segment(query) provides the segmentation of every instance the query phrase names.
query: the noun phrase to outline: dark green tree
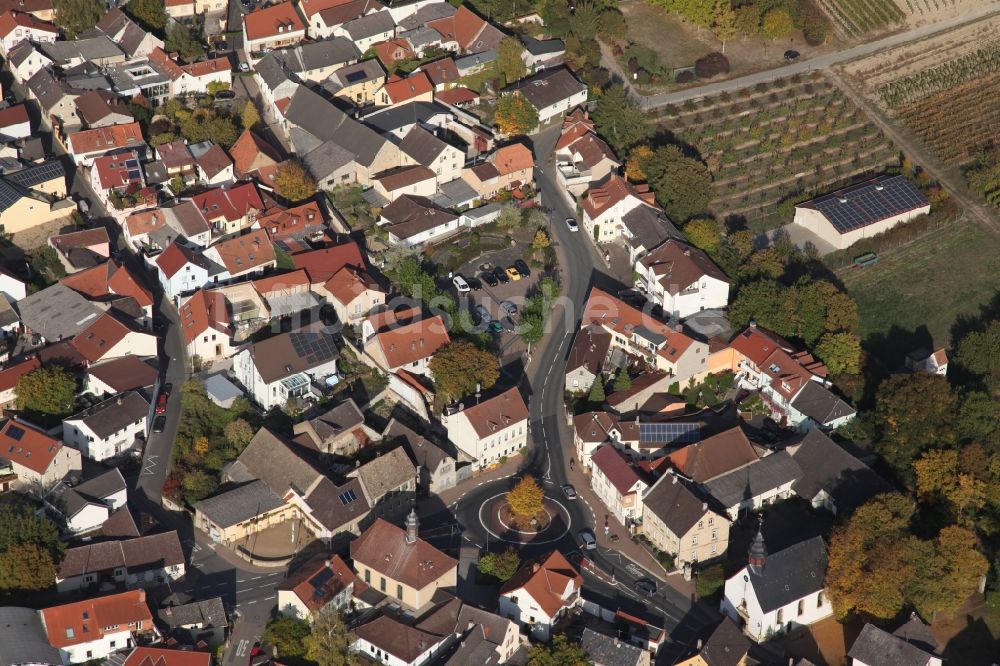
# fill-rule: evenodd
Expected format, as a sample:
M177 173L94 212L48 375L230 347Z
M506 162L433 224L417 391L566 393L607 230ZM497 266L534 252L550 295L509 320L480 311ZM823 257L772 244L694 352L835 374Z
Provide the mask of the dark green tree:
M477 564L478 570L485 575L489 575L503 582L509 580L517 571L520 566L521 562L520 558L517 553L512 547L508 547L506 550L500 553L486 553L481 556Z
M628 149L644 140L649 135L643 112L629 99L622 85L613 85L604 90L591 117L598 132L619 155L627 153Z
M912 482L913 476L912 467L913 461L928 449L951 446L955 441L954 422L957 400L945 377L923 373L894 375L882 382L877 391L875 415L877 428L876 450L905 482Z
M166 27L167 17L163 0L130 0L124 7L125 13L139 23L148 30L157 31L161 31Z
M742 328L753 322L782 336L794 336L795 302L789 298L788 289L774 280L760 280L741 287L730 309L730 320L735 327Z
M286 659L305 656L307 648L306 641L310 634L310 625L305 621L284 616L280 616L269 621L261 637L262 642L277 649L277 654Z
M682 224L688 220L706 211L712 196L712 178L707 166L698 160L687 156L676 145L665 145L655 150L652 157L643 166L650 186L656 193L657 200L673 222Z
M205 54L205 49L201 42L192 32L189 28L179 23L172 23L166 27L166 34L165 47L166 51L178 53L182 59L188 62L193 62Z
M598 375L595 379L591 387L588 397L589 402L594 405L599 405L603 404L606 398L604 386L604 381L602 376Z
M1000 389L1000 320L995 320L990 322L980 330L975 330L967 334L959 341L954 357L954 362L970 373L986 380L994 390Z
M588 659L586 654L578 643L570 641L565 634L556 634L549 644L539 643L532 646L528 653L527 666L588 666L593 663Z
M510 85L524 77L528 71L522 57L524 48L519 39L513 36L503 38L499 46L497 57L497 68L504 77L506 84Z
M75 39L78 34L94 27L106 11L106 4L100 0L54 0L53 6L56 13L56 23L62 30L66 39L71 40Z
M588 0L583 0L577 3L572 14L569 19L570 31L583 43L589 42L594 40L597 34L599 27L600 14L594 4Z
M616 376L613 384L613 388L615 392L627 391L631 388L632 384L630 377L626 369L622 368Z
M60 365L46 365L20 377L15 388L17 409L47 417L59 417L68 415L73 412L75 402L76 382L72 374Z

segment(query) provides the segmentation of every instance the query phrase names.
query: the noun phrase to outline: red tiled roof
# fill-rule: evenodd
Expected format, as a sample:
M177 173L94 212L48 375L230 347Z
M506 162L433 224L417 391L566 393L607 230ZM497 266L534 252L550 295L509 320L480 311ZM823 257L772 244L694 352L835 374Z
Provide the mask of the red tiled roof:
M636 483L643 480L626 458L617 448L610 444L603 444L592 456L592 462L595 468L599 469L602 473L622 496L630 494L633 490Z
M111 295L124 296L130 296L136 300L140 307L147 307L153 304L152 294L135 279L124 265L119 265L112 260L100 265L70 275L59 282L86 296L93 298L104 298Z
M649 189L647 185L636 185L629 183L619 175L613 174L604 184L591 187L587 192L583 200L582 204L590 219L595 219L616 204L630 197L634 197L655 208L654 195Z
M501 587L500 593L505 594L520 590L527 592L549 617L553 617L564 604L563 596L570 585L577 591L582 587L583 577L557 549L547 555L524 563L514 576Z
M199 290L179 307L179 321L185 341L188 345L209 328L216 330L225 335L229 335L228 325L229 319L225 297L221 292L213 290Z
M24 103L11 106L4 109L0 110L0 128L4 128L19 124L30 122L26 107Z
M281 160L275 148L248 129L244 131L230 149L229 153L233 160L237 175L241 176L255 169L268 165L273 166Z
M127 658L122 662L122 666L211 666L213 656L208 652L199 652L188 650L158 648L142 646L134 648ZM193 0L179 0L185 5Z
M375 522L358 537L350 543L350 553L353 560L376 571L390 579L420 590L438 580L449 570L457 567L457 561L418 537L414 543L407 543L405 530L378 517Z
M73 338L72 344L86 360L92 363L100 359L132 331L112 315L105 313L99 317L90 325Z
M279 589L292 591L310 611L318 611L331 601L342 591L357 580L357 577L340 556L335 554L330 559L320 556L303 565L299 570L279 585Z
M491 157L491 160L498 172L502 175L508 175L526 169L532 168L534 164L532 153L527 147L520 143L514 143L497 149Z
M349 266L345 266L331 277L324 285L327 292L340 303L347 305L370 288L378 291L382 291L370 276L364 270Z
M491 398L481 401L477 404L468 406L461 412L469 422L480 438L486 438L497 432L527 420L528 416L528 409L518 388L512 387L506 391Z
M634 335L637 328L643 328L666 339L657 353L671 362L676 362L693 343L693 339L683 333L629 305L599 289L593 288L587 302L581 322L581 328L591 325L597 325L614 331L619 335L631 339Z
M258 224L267 234L272 241L305 233L309 233L323 227L325 221L324 216L318 204L314 200L302 205L287 209L280 209L258 217Z
M69 135L68 140L72 154L77 155L100 151L105 152L122 148L137 147L144 144L139 123L134 122L124 124L79 131Z
M58 35L59 29L52 24L41 20L37 18L32 14L11 10L9 10L0 15L0 36L6 36L18 28L27 28L32 30L48 32L53 34Z
M285 2L262 8L244 16L245 29L247 36L250 40L257 40L266 38L286 35L290 32L304 31L305 27L298 13L291 2ZM279 27L283 28L280 32Z
M488 24L485 20L470 10L462 4L453 16L429 22L427 26L439 32L446 41L455 40L461 48L468 48Z
M557 142L555 149L558 150L567 146L590 132L594 130L594 123L590 120L586 111L578 107L564 117L560 138Z
M224 71L227 72L231 71L231 65L228 59L220 57L196 62L181 66L181 69L190 76L197 78L208 76Z
M274 247L263 230L259 229L251 231L247 234L216 243L212 248L218 255L222 263L231 275L235 275L261 267L276 261Z
M252 283L257 292L266 297L269 295L288 291L292 289L308 289L310 283L308 275L305 270L300 269L255 280Z
M401 38L395 38L378 42L372 45L378 59L383 65L390 65L399 60L403 60L416 57L416 55L408 41Z
M149 54L148 59L154 64L167 76L172 80L176 80L183 76L183 71L179 64L160 48L156 46Z
M177 242L172 242L156 259L156 264L168 279L176 273L191 260L189 252L186 248L182 248Z
M301 8L307 19L311 19L313 15L321 11L341 5L350 3L353 0L301 0L300 3Z
M44 474L63 446L60 441L42 432L23 423L8 419L0 428L0 456L25 467L39 474ZM22 432L18 436L12 436L12 432L16 428Z
M435 99L444 103L456 106L476 101L480 97L479 93L465 87L457 87L441 91L435 94Z
M41 362L36 356L16 364L0 371L0 391L10 390L15 388L20 377L41 367Z
M221 187L213 188L192 197L192 201L208 220L213 220L221 217L230 222L239 220L253 210L259 211L264 209L264 204L254 182L238 183L231 187Z
M391 193L397 190L422 182L436 178L435 172L423 165L410 165L408 166L397 167L375 175L374 180L379 181L386 191Z
M134 590L120 593L47 608L40 611L50 644L57 648L62 648L101 639L106 631L117 632L130 630L130 625L137 626L139 631L152 629L153 623L152 615L147 604L144 590Z
M338 271L345 266L353 266L361 268L365 266L359 246L353 241L348 241L347 243L293 255L292 259L296 268L306 269L312 284L324 283Z
M97 171L100 186L105 190L126 188L131 185L142 185L142 171L138 164L138 156L136 152L100 156L94 160L93 168ZM134 166L130 165L129 161L134 161Z
M393 104L397 104L434 91L430 80L424 72L415 72L404 78L395 75L385 82L383 89Z
M688 445L669 454L667 459L671 465L684 475L692 479L697 483L704 483L758 460L758 456L742 429L738 426L696 443Z
M440 316L436 315L427 319L421 319L400 327L378 333L375 338L385 357L389 369L399 368L434 355L441 347L450 342L446 327Z
M178 168L189 167L193 168L195 164L195 160L184 138L156 146L156 152L161 162L168 168Z

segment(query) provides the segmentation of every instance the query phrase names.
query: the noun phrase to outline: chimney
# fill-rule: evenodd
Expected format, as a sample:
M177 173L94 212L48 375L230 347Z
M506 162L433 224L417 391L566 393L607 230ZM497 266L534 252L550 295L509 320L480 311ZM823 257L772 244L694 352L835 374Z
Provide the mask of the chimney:
M705 512L707 511L708 506L706 502L703 502L702 505L702 511Z
M691 252L690 249L685 249L684 252L684 256L690 257L691 256Z
M676 474L673 474L671 475L672 479L672 483L675 484L677 483L677 478Z
M123 404L123 400L121 396L122 395L119 395L116 400L116 404L119 406L121 406Z
M752 329L752 330L757 328L757 324L756 321L752 320L749 323L749 328Z
M702 649L703 643L703 641L700 637L697 641L696 645L696 649L699 653Z
M540 568L540 564L538 562L534 562L532 566L532 570L533 574L538 572Z

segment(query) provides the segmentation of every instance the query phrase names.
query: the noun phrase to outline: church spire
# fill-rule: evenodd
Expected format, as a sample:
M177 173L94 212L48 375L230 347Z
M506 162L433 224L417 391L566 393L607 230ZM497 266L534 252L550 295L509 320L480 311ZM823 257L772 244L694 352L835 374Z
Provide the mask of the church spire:
M751 544L748 554L748 567L751 572L759 576L762 575L765 566L767 555L767 551L764 539L762 533L762 519L760 520L758 531Z
M407 517L405 525L406 529L406 543L411 544L415 543L418 535L418 529L419 525L417 516L415 512L415 508L411 508L411 512Z

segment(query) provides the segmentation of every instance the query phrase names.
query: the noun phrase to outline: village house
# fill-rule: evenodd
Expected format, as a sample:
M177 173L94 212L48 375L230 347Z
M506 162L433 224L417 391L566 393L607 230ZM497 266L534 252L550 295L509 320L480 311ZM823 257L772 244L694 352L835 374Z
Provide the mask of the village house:
M550 639L552 627L562 618L567 611L578 603L584 578L559 551L555 550L546 555L524 562L512 578L501 586L499 601L499 614L512 620L536 640L546 642Z
M95 159L101 156L135 151L141 156L145 154L146 148L139 124L135 122L83 130L69 134L66 141L67 149L77 165L92 167Z
M608 145L596 135L594 125L585 109L577 108L563 118L562 130L555 147L557 167L557 177L563 188L575 197L581 196L593 183L602 182L618 169L622 165Z
M345 323L354 323L365 317L374 310L385 304L387 297L387 292L370 275L367 271L350 266L345 266L331 276L323 285L327 301L335 310L338 320Z
M55 25L41 20L29 13L13 10L9 10L0 15L0 54L7 56L13 47L24 41L29 41L37 44L56 41L59 36L59 30Z
M65 172L59 161L55 160L27 166L19 170L0 176L0 190L6 194L0 203L0 225L5 233L14 234L63 219L68 219L75 209L75 204L67 198Z
M227 282L247 278L259 277L267 271L276 267L277 259L274 247L263 230L257 229L242 235L222 240L204 250L204 256L211 262L222 266L226 274L224 278L220 276L219 282Z
M587 100L587 86L579 81L564 66L545 70L521 80L503 89L502 94L519 94L534 106L538 113L540 125L544 126L572 109L585 104Z
M295 443L320 453L347 456L354 455L360 447L368 442L369 438L364 422L364 416L352 398L348 398L319 415L302 421L293 425L294 441Z
M96 318L73 338L70 344L87 364L104 360L108 360L125 356L152 357L157 356L157 338L154 334L140 329L132 323L127 324L109 312L105 312Z
M25 138L32 135L30 119L25 104L15 104L0 111L0 137L7 141Z
M256 185L252 181L236 183L236 185L212 188L193 196L191 200L211 226L215 237L228 237L239 234L254 226L259 215L266 209Z
M376 59L369 59L339 68L332 73L323 84L323 88L336 96L348 100L360 108L375 103L376 94L384 85L386 78L385 71Z
M7 54L7 60L11 73L16 81L23 85L40 71L53 64L52 60L43 53L40 48L29 41L22 41L10 49Z
M197 291L181 303L178 313L182 334L186 343L188 356L192 359L196 358L202 362L212 362L226 358L232 353L231 338L232 332L230 326L228 308L225 298L220 291L203 289Z
M581 329L596 325L611 334L611 347L621 349L624 353L643 359L651 368L665 371L681 386L686 386L692 379L697 383L705 376L708 353L708 345L686 335L680 326L673 327L652 317L599 289L593 288L589 297L581 321Z
M729 540L730 521L725 515L710 506L707 498L703 498L692 484L680 479L677 474L664 474L642 495L641 504L642 532L657 550L670 554L674 558L678 567L690 567L697 563L714 560L726 552Z
M150 403L137 391L131 391L124 394L112 397L64 420L62 426L62 438L65 443L79 450L83 456L99 462L118 455L135 444L137 438L145 438Z
M318 556L303 564L278 586L277 601L278 610L283 616L299 619L310 620L317 614L327 607L338 609L344 608L352 597L357 576L338 554L329 557Z
M363 654L375 661L386 666L423 666L431 662L442 650L447 638L420 629L405 623L393 616L382 614L354 629L355 640L350 647L356 653Z
M261 8L243 16L243 45L249 54L279 48L300 42L305 38L306 32L305 25L291 2L283 2Z
M248 396L265 411L275 407L285 407L289 401L309 395L311 382L323 382L330 376L336 374L339 352L333 337L320 330L301 329L277 335L249 345L236 354L233 361L233 375L248 392Z
M524 144L514 143L496 149L484 162L462 169L462 176L481 198L487 199L495 196L502 190L510 190L533 183L534 160L530 150Z
M94 588L109 584L122 584L129 588L156 586L168 581L175 581L183 577L186 570L185 558L176 530L158 534L118 540L92 542L67 549L57 573L56 587L59 594Z
M661 306L664 312L683 319L706 309L724 309L728 305L730 281L723 271L715 265L704 251L680 240L670 239L643 256L635 264L635 286L649 296L651 301Z
M847 654L851 666L875 666L879 664L892 663L909 666L942 666L943 660L938 656L939 644L925 625L914 612L910 619L891 633L877 627L870 623L865 624Z
M454 589L457 582L457 568L458 562L425 541L418 536L418 521L415 512L411 510L403 529L382 519L378 519L356 539L350 543L350 555L359 580L392 599L397 603L412 611L417 611L428 605L439 590Z
M81 663L93 660L104 660L120 650L134 647L139 636L156 636L156 631L144 590L134 590L46 608L39 611L46 634L51 645L59 650L64 664Z
M432 242L458 231L462 224L458 216L435 205L432 200L426 197L403 194L382 209L377 223L388 232L390 244L413 247Z
M528 409L518 389L514 387L502 393L480 401L477 395L475 403L453 405L440 418L448 433L449 440L472 460L474 469L486 469L517 453L528 444Z
M591 486L595 493L619 523L631 530L636 522L641 521L642 515L641 497L648 487L648 481L624 454L614 446L609 444L602 446L593 453L590 460L592 472L591 479Z
M64 445L58 440L28 425L10 418L0 428L0 455L9 461L18 479L11 485L13 490L41 498L68 476L81 471L82 467L80 452Z
M437 315L424 319L417 308L397 312L385 311L374 314L362 321L363 361L391 375L401 369L416 375L430 376L430 360L439 349L450 342L444 321Z
M106 303L112 308L131 311L133 315L133 320L147 328L151 327L152 317L153 295L132 274L124 264L118 264L115 260L110 260L88 269L77 272L62 279L60 283L81 294L92 301ZM141 316L135 316L137 308Z
M58 484L44 499L44 506L60 526L64 534L74 536L99 531L115 512L124 508L127 500L127 488L126 483L117 467L71 487L65 482Z

